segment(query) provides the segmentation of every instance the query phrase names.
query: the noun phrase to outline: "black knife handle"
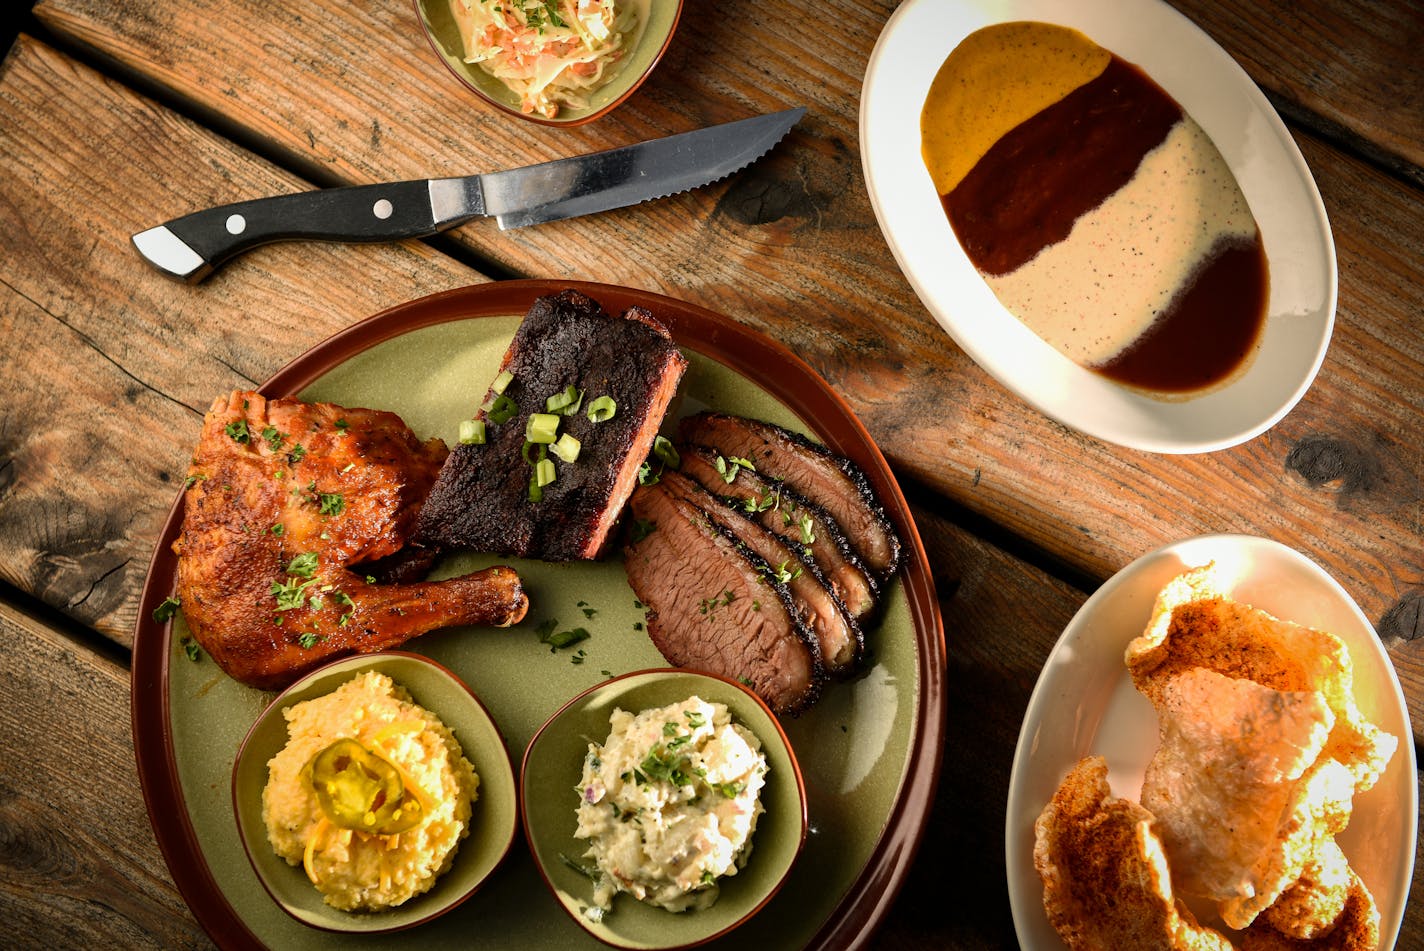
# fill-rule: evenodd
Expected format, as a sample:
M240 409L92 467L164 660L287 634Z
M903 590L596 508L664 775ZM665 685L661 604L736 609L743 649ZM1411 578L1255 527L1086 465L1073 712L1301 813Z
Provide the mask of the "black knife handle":
M426 236L437 232L427 179L412 181L332 188L249 200L210 208L179 217L133 237L134 244L149 262L172 276L194 283L229 259L256 246L281 240L312 239L346 242L378 242Z

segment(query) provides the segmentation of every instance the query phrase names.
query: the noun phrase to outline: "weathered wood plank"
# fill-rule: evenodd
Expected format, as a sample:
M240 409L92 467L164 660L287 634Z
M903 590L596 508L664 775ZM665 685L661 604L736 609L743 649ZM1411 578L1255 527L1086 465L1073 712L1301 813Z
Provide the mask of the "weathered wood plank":
M1315 557L1340 579L1384 635L1408 688L1416 723L1424 723L1424 551L1418 543L1424 507L1424 465L1416 437L1424 411L1424 260L1418 191L1306 133L1297 135L1324 194L1339 250L1341 293L1335 341L1322 373L1302 404L1276 429L1234 450L1193 457L1160 457L1106 446L1047 420L992 381L942 334L905 283L876 227L862 180L856 134L860 71L889 8L847 3L826 19L831 36L803 45L798 9L756 4L757 31L735 31L736 15L686 18L672 49L644 89L611 118L580 129L553 131L497 116L466 99L425 47L410 9L397 5L336 17L299 4L156 4L142 17L87 0L47 0L37 8L42 20L208 112L218 114L296 163L324 168L334 180L366 181L523 164L805 101L812 112L781 148L726 183L632 209L505 234L484 221L459 230L456 240L519 274L604 280L658 290L705 304L766 331L800 353L849 400L904 478L923 483L1095 577L1103 578L1151 547L1203 532L1238 531L1275 537ZM1339 43L1333 57L1276 56L1226 11L1200 10L1202 22L1258 59L1256 69L1350 112L1351 64L1379 56L1379 26L1343 3L1321 2L1320 26L1304 26L1312 52ZM228 199L255 194L235 184L213 190ZM402 103L399 122L386 112L391 102ZM169 214L191 207L174 199Z
M120 947L207 948L212 946L175 888L151 831L136 771L130 725L128 671L57 634L36 618L0 601L0 692L6 699L0 711L0 817L0 917L5 921L8 947Z
M123 644L130 644L138 595L161 524L174 501L205 410L214 398L236 387L255 386L309 346L364 317L414 297L485 279L423 245L346 247L286 246L198 289L179 285L148 269L128 242L130 234L161 218L173 202L208 204L233 190L291 191L304 184L29 38L22 37L0 72L0 175L7 183L0 206L0 340L0 475L0 576Z
M1172 0L1173 4L1232 53L1256 83L1294 118L1354 137L1383 162L1418 184L1424 184L1424 60L1418 53L1424 42L1424 12L1417 3L1386 0L1293 3L1286 0L1227 5L1207 0Z

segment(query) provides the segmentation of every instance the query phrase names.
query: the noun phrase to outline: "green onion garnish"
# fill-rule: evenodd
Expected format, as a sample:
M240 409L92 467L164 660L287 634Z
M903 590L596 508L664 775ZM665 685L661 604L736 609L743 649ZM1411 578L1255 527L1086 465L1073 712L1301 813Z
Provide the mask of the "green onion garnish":
M606 395L595 398L590 402L587 415L592 422L602 422L612 418L616 412L616 403L613 398Z
M468 419L460 421L458 441L464 444L484 444L486 440L486 425L484 420Z
M560 421L559 415L545 413L531 413L527 420L525 437L530 442L540 444L549 444L555 441Z
M499 394L484 406L488 420L498 425L510 421L518 412L518 406L513 400L503 394Z
M535 480L538 487L542 488L550 484L556 480L557 474L553 460L547 458L543 458L538 461L535 466Z
M671 442L665 436L659 435L655 437L652 449L654 455L665 464L673 468L678 468L680 464L680 456Z
M563 391L547 398L546 403L546 411L550 413L557 413L561 415L568 416L578 411L582 403L583 393L572 384L568 384Z
M564 433L549 447L549 451L566 463L574 463L577 459L581 449L580 441L568 433Z
M510 371L506 370L499 373L491 385L491 390L496 394L503 394L509 384L513 379L513 375Z

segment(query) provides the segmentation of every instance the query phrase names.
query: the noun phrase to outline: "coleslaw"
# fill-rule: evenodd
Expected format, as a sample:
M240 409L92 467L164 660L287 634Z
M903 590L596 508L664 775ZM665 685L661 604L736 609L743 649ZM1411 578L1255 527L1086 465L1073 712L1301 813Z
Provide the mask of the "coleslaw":
M460 31L467 63L476 64L519 96L521 111L555 119L562 107L583 108L590 93L610 80L631 43L639 20L634 4L609 0L450 0L452 12Z

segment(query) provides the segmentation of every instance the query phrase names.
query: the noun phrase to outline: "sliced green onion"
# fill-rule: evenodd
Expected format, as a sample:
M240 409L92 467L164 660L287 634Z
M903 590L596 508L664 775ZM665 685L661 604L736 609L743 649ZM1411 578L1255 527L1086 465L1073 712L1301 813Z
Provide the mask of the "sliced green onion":
M543 458L536 463L534 472L535 481L538 487L542 488L552 483L556 480L557 476L556 468L552 459Z
M544 444L537 444L526 440L523 445L521 450L521 454L525 462L532 466L547 456L548 446Z
M549 444L555 442L560 421L560 417L554 414L542 413L531 413L527 420L525 437L530 442L540 444Z
M468 419L460 421L458 438L460 443L467 444L484 444L486 440L486 425L484 420Z
M583 392L570 383L563 391L547 398L546 403L546 411L550 413L556 413L567 416L577 412L582 404Z
M576 461L580 453L581 447L580 441L568 433L564 433L550 446L549 451L566 463L572 463Z
M616 412L616 402L610 397L606 395L595 398L590 402L587 415L590 420L596 422L602 422L612 418Z
M517 405L511 398L499 393L494 399L486 403L483 408L489 421L498 425L507 422L520 412Z
M665 436L659 435L655 437L652 449L654 455L661 461L675 469L680 466L680 456L671 442Z
M506 370L499 373L491 385L491 390L496 394L503 394L509 384L513 379L513 375L510 371Z
M536 503L542 501L543 495L543 489L537 482L537 475L531 475L528 487L528 501Z

